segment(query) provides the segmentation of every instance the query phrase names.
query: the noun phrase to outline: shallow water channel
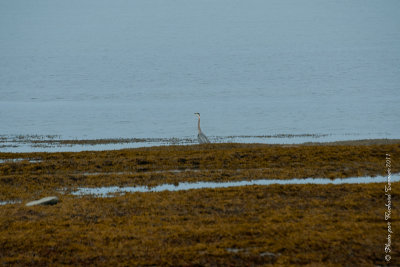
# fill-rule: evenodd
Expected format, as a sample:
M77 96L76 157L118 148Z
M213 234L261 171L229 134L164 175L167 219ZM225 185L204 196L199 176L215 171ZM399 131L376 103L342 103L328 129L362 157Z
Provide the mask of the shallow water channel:
M285 180L271 179L265 179L246 181L215 182L195 182L191 183L187 182L182 182L177 185L171 184L164 184L153 187L141 186L117 187L119 186L88 188L84 187L78 188L79 189L71 194L79 196L88 195L95 195L99 197L111 197L115 194L118 194L132 192L158 192L167 190L170 191L175 191L197 189L207 189L233 187L255 185L261 185L266 186L276 184L282 185L299 184L332 184L336 185L341 184L354 184L377 183L381 183L388 182L388 176L377 176L375 177L356 177L331 179L327 178L311 178L299 179L297 178ZM393 174L390 179L391 182L400 182L400 176Z
M30 163L39 163L43 161L40 159L36 159L20 158L12 158L10 159L0 159L0 164L7 163L15 163L22 162L26 161Z
M367 176L365 177L356 177L332 179L326 178L304 178L302 179L296 178L284 180L272 179L265 179L246 181L214 182L195 182L191 183L187 182L182 182L176 185L172 184L164 184L153 187L143 186L136 186L122 187L116 186L88 188L90 187L81 187L71 193L72 195L79 196L91 195L97 197L112 197L120 194L138 192L151 192L172 191L176 191L198 189L206 189L221 188L245 186L257 185L266 186L276 184L280 185L309 184L322 184L320 185L329 184L335 185L346 184L357 184L380 183L388 183L388 176L377 176L373 177ZM21 203L21 200L8 200L4 201L0 201L0 206L5 205ZM392 174L389 180L391 182L400 182L400 173Z

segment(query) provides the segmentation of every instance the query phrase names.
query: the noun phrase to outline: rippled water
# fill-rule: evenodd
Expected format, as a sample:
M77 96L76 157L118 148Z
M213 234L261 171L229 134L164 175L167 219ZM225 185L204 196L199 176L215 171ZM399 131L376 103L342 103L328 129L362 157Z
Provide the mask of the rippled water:
M400 90L400 1L394 0L381 1L369 0L340 1L251 0L247 1L231 0L144 0L130 1L120 0L56 1L2 0L0 6L0 137L9 141L20 135L56 135L63 139L129 138L171 138L195 140L197 128L194 112L201 112L203 131L215 141L226 142L292 143L310 141L328 141L371 138L399 138ZM0 151L47 150L31 144L1 142ZM164 144L144 141L130 145L137 146ZM256 138L256 136L282 136L282 138ZM105 146L119 148L125 144Z

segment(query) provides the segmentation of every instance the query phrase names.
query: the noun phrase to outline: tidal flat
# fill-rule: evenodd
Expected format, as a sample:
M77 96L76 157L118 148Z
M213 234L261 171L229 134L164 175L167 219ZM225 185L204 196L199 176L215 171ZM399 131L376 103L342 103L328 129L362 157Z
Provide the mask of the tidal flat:
M108 151L61 152L57 153L0 153L0 201L7 203L0 206L0 265L30 265L41 266L68 265L133 266L137 265L202 266L306 265L315 266L373 266L386 264L384 251L387 235L385 183L328 185L258 185L181 191L141 192L118 194L112 197L78 196L72 194L79 187L124 186L145 186L152 187L163 184L176 184L184 182L218 182L269 179L282 180L296 178L339 178L386 175L385 156L390 153L392 174L399 173L400 142L376 141L368 142L290 145L224 144L155 147ZM397 203L399 197L400 183L394 181L391 185L392 216L390 220L392 229L400 229ZM26 207L24 203L50 195L58 196L60 201L57 205ZM399 265L400 252L397 242L392 242L390 264Z

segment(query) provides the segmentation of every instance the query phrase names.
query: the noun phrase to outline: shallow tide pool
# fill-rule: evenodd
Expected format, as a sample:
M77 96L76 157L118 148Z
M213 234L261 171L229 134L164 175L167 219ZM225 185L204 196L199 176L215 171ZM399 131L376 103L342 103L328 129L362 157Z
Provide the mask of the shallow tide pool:
M281 185L310 184L322 185L327 184L337 185L342 184L358 184L400 182L400 173L396 174L392 174L388 180L388 176L362 177L338 178L337 179L321 178L309 178L301 179L297 178L284 180L272 179L265 179L246 181L220 182L197 182L193 183L183 182L176 185L172 184L164 184L153 187L141 186L120 187L118 186L88 188L90 187L81 187L71 193L72 195L81 196L91 195L97 197L112 197L118 195L127 193L142 192L176 191L198 189L208 189L247 186L258 185L263 186L267 186L275 184ZM4 205L21 203L21 200L7 200L3 201L0 201L0 206ZM64 188L58 192L65 192Z
M276 184L282 185L301 184L331 184L335 185L342 184L355 184L378 183L388 182L388 176L377 176L375 177L356 177L331 179L327 178L315 178L297 179L299 178L285 180L271 179L264 179L248 181L218 182L198 182L192 183L182 182L177 185L171 184L164 184L153 187L142 186L122 187L115 186L107 187L88 188L82 187L71 194L79 196L88 195L95 195L101 197L107 197L112 196L115 194L138 192L149 192L172 191L176 191L196 189L208 189L219 188L234 187L256 185L266 186ZM400 182L400 176L394 173L390 179L391 182Z

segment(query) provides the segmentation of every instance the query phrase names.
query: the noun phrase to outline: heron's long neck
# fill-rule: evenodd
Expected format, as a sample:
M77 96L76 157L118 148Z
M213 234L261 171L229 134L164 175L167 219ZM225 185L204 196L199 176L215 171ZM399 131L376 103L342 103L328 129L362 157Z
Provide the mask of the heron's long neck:
M199 134L201 132L200 123L200 116L198 119L198 128Z

